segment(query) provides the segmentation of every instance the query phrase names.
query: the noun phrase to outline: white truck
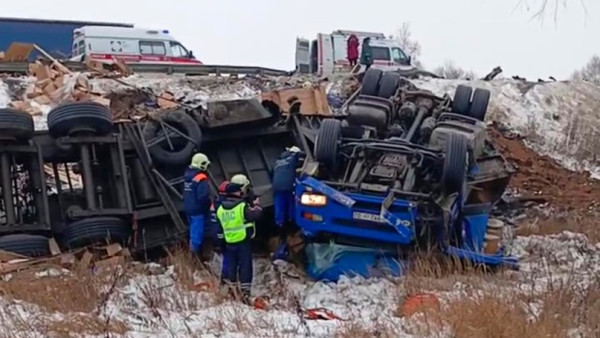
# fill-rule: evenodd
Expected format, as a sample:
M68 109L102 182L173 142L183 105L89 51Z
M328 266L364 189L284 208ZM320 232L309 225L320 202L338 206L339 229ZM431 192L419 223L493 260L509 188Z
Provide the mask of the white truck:
M196 60L192 52L187 49L165 30L155 30L138 28L122 27L88 26L74 29L71 61L82 61L86 58L105 62L109 62L117 58L122 61L128 63L180 64L189 65L202 65L200 61Z
M349 70L349 62L347 59L347 40L352 34L356 35L360 42L359 49L359 57L362 47L364 38L369 37L373 60L372 68L379 68L385 70L408 70L417 69L411 63L411 57L406 55L400 46L397 41L386 37L383 33L377 33L343 30L337 30L329 34L319 33L316 39L311 41L304 38L297 38L296 43L296 70L301 73L315 73L319 75L326 75L345 70Z

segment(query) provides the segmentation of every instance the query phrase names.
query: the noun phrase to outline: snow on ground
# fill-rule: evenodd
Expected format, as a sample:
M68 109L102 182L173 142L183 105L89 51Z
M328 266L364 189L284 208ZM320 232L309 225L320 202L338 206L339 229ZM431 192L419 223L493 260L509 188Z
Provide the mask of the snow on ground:
M317 282L288 277L296 268L289 265L278 266L279 272L265 259L256 259L253 295L270 297L268 310L259 310L229 299L215 291L194 291L184 288L174 266L162 267L157 264L144 265L145 272L136 274L127 280L112 293L106 305L98 311L100 322L120 321L126 324L129 330L126 336L135 338L154 337L331 337L351 327L367 328L373 332L378 330L396 337L416 337L423 322L422 316L401 317L397 315L398 305L406 294L405 278L342 278L336 283ZM600 244L590 244L583 235L565 232L556 235L519 237L514 240L514 254L522 260L522 270L497 274L475 286L482 295L484 291L532 294L541 294L559 281L569 280L585 288L600 272ZM0 299L0 315L4 327L0 332L16 336L26 322L38 321L42 318L58 320L65 318L66 314L45 312L35 305ZM443 303L472 295L474 286L464 281L447 279L448 287L444 290L431 289ZM342 320L303 320L298 316L296 300L302 308L326 308ZM447 330L438 330L434 337L453 337ZM210 266L218 271L219 257L215 257ZM59 278L56 273L48 273L38 278ZM196 272L196 281L206 280L206 276ZM537 302L532 300L529 306L535 309ZM422 285L422 290L428 290L428 285Z
M549 156L571 170L589 171L596 177L600 177L600 159L597 155L600 138L600 87L588 82L561 82L529 83L508 79L501 79L490 81L478 81L431 79L414 80L417 86L430 90L438 95L448 94L452 96L456 87L461 84L490 89L492 95L486 120L502 123L526 138L527 144L540 154Z

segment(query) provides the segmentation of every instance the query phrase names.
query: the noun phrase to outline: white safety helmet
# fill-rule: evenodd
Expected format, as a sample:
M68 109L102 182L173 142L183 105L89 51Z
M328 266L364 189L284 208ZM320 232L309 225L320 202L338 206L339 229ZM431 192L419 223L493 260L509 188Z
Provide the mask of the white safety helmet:
M245 190L250 185L250 181L249 180L245 175L241 174L236 174L231 178L230 183L236 184L240 186L242 190Z
M205 154L201 153L196 153L192 158L190 165L191 168L197 169L205 171L211 163L209 159Z
M293 153L297 153L301 152L301 149L300 148L296 146L291 146L293 147L286 148L286 150Z

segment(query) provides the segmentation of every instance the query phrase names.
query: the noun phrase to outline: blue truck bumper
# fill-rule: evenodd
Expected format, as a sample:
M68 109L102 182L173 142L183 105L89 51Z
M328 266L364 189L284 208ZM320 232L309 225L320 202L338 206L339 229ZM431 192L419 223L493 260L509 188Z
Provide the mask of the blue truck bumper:
M373 196L349 193L344 194L315 179L309 177L298 181L296 188L296 200L295 221L305 234L310 237L323 233L335 234L365 239L405 245L413 242L417 208L412 202L401 200L394 200L382 213L382 207L385 202L385 198ZM319 196L312 199L306 196Z

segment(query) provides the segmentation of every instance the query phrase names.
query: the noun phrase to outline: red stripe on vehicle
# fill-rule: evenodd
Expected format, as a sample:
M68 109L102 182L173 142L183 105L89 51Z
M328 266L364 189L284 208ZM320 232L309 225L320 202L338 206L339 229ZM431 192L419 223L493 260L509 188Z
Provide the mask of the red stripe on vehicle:
M198 60L185 58L164 56L145 55L125 54L99 54L94 53L90 54L91 59L100 60L111 60L118 59L125 62L129 63L138 62L157 62L164 63L183 64L187 64L202 65L203 63Z

